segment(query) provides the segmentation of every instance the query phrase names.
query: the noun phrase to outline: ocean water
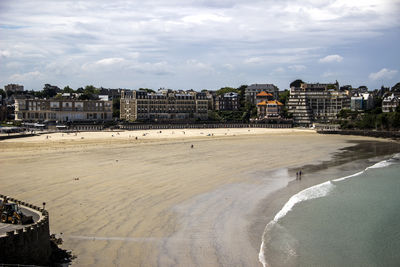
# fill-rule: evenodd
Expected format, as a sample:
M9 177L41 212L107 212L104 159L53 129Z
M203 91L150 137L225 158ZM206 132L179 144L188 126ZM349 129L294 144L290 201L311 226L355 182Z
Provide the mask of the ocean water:
M362 171L349 176L326 182L306 189L293 196L276 215L273 221L269 222L264 233L259 257L264 266L400 266L400 153L390 159L378 163Z

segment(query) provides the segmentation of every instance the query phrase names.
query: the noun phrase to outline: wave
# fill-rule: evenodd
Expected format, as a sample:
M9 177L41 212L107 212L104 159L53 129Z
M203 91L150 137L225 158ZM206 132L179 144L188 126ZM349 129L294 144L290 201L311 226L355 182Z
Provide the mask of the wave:
M300 192L291 197L287 203L284 206L276 215L273 220L276 221L276 222L287 214L297 203L308 200L323 197L327 195L335 186L329 181L324 183L313 186L303 190Z
M381 161L373 165L368 167L362 171L358 172L354 174L329 181L307 188L292 196L279 212L275 216L273 220L268 223L263 234L262 242L259 254L259 260L263 265L264 267L269 266L266 260L265 256L267 244L271 237L268 237L272 230L273 229L278 227L278 221L285 216L288 212L292 210L295 205L299 203L304 201L323 197L328 195L335 187L334 182L338 182L343 181L352 177L358 176L370 169L383 168L391 165L400 160L400 153L393 155L390 159ZM288 255L296 255L295 251L292 246L288 246L287 251L284 251L283 254ZM280 225L280 231L282 231L282 227ZM295 242L291 238L291 243ZM263 238L266 237L267 239Z

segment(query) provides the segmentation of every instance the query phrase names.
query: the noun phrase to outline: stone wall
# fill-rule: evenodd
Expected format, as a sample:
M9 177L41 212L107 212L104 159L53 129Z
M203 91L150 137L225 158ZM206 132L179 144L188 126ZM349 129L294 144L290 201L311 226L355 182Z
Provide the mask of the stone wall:
M208 128L206 129L213 128L292 128L292 124L264 124L260 123L260 124L253 123L247 124L249 123L220 123L210 124L208 123L204 124L198 123L200 124L141 124L121 125L119 129L130 130L136 130L159 129L190 129L192 128L197 129Z
M47 211L39 207L12 198L8 198L9 201L14 202L20 205L37 211L37 213L41 215L39 220L36 222L27 226L21 226L21 228L14 231L10 231L0 237L0 263L26 264L45 265L49 264L50 254L51 256L49 222L49 215ZM4 199L5 195L0 195L0 197Z

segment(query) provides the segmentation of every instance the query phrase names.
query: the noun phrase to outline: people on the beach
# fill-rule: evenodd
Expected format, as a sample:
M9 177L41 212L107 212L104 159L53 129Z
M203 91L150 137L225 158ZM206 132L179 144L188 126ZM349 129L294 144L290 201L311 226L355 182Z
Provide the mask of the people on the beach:
M300 169L299 174L299 180L301 180L302 172Z
M191 148L194 148L194 145L192 143Z
M296 180L300 179L299 178L299 174L300 173L296 172Z

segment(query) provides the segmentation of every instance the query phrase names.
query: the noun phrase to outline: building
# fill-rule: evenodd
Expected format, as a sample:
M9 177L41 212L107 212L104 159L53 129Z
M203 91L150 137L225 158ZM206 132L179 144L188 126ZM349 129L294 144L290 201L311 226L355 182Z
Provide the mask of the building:
M384 98L382 102L382 112L394 112L399 105L400 103L400 98L393 93L391 94L387 94Z
M129 121L192 121L197 119L204 120L208 119L208 100L206 94L193 91L186 92L182 91L178 92L170 90L161 90L156 93L153 93L141 90L137 91L124 90L121 92L120 109L120 118Z
M99 95L107 95L110 101L111 100L116 99L121 97L121 91L125 89L112 89L102 88L102 86L99 90Z
M269 101L274 99L273 95L270 93L263 91L259 93L256 96L256 104L257 104L263 101Z
M23 85L13 84L9 84L5 86L4 87L4 88L6 92L7 94L7 92L11 92L15 93L18 92L22 92L24 91L24 87Z
M15 120L20 121L50 121L67 122L90 121L108 121L112 120L112 101L94 100L81 100L69 98L36 99L23 97L15 97Z
M239 109L239 105L238 94L234 92L227 92L229 93L224 93L226 94L216 96L215 101L215 110L235 111L236 111Z
M245 100L255 105L257 104L256 101L257 94L262 92L263 91L272 94L274 100L278 99L279 95L279 91L278 87L272 84L252 84L245 89Z
M281 116L282 109L284 105L280 102L276 100L264 100L258 103L257 104L257 112L258 118L262 120L263 119L280 118Z
M287 104L288 106L288 113L291 113L295 124L305 126L309 126L314 122L326 123L336 119L337 113L344 108L350 108L350 98L346 92L340 91L338 81L334 84L319 84L321 83L312 84L302 83L300 87L291 87L289 100Z
M356 93L355 95L351 97L351 100L350 107L352 111L367 110L372 109L374 105L372 95L369 93Z

